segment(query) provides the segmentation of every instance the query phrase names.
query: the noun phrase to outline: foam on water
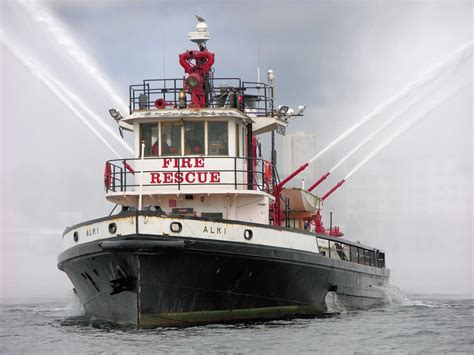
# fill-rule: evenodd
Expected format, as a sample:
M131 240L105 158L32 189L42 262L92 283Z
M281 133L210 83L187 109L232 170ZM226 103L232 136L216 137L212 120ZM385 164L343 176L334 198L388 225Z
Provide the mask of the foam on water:
M415 306L419 307L436 308L452 308L452 305L445 303L437 303L432 301L411 299L405 294L397 287L393 285L388 285L384 287L376 287L381 289L385 292L386 302L390 305L411 307Z
M325 303L327 308L327 312L330 313L347 313L347 310L342 303L338 299L337 293L335 292L328 292L325 297Z
M392 305L396 304L397 305L411 305L412 301L410 301L408 297L397 287L389 284L389 285L382 287L374 286L372 286L378 288L376 289L381 289L385 294L385 298L387 302L388 303Z
M61 309L65 312L72 316L80 316L84 314L84 310L83 307L80 302L78 296L74 295L73 299Z

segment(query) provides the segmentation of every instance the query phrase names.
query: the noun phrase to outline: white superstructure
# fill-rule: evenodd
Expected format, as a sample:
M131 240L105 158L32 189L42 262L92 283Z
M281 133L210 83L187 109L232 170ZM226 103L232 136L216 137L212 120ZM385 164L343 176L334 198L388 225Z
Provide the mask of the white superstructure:
M269 194L269 181L265 181L264 170L266 164L262 159L248 159L247 129L250 119L237 109L226 108L208 109L173 109L136 111L122 120L133 126L135 133L135 149L137 153L133 159L117 160L108 162L105 179L106 187L106 198L111 202L125 206L138 206L141 194L142 208L160 209L167 214L176 214L201 217L212 217L266 224L269 223L269 207L273 200L273 196Z

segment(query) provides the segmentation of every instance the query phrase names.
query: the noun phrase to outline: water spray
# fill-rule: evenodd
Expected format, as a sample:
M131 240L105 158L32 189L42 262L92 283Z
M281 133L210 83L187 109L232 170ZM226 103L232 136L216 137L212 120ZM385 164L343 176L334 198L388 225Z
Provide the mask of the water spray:
M437 103L431 105L413 118L409 121L406 122L395 131L388 139L378 146L371 152L361 161L341 180L324 195L321 198L322 201L326 200L330 195L346 182L349 178L369 161L377 155L382 151L396 139L404 133L411 128L417 123L434 111L457 92L462 86L456 89L451 91L443 96Z
M358 129L369 122L376 117L395 102L409 95L427 83L431 80L435 80L449 69L456 67L472 57L474 46L474 41L470 41L459 48L425 72L416 80L412 82L399 92L385 101L362 119L340 135L314 156L306 163L301 166L291 174L288 178L284 180L278 185L280 189L290 180L308 167L313 162L337 144L342 141Z
M76 95L68 88L49 73L42 69L41 69L43 73L52 83L58 87L73 101L78 105L90 116L104 129L126 149L129 153L133 154L134 152L132 148L123 140L123 138L117 135L114 130L113 130L95 113Z
M409 95L419 88L432 80L436 80L448 70L456 67L472 57L472 53L474 48L474 41L470 41L459 48L425 72L416 80L412 82L399 92L385 101L362 119L340 135L307 162L302 165L285 179L275 186L274 193L276 199L274 209L274 218L275 224L279 226L281 224L280 213L280 194L284 186L292 179L305 169L313 162L337 144L342 141L358 129L369 122L376 117L391 105L397 101ZM326 173L314 184L309 188L312 190L329 176L330 173ZM346 181L342 179L330 192L323 196L323 200L329 196L334 191Z
M122 112L128 112L129 109L120 96L112 88L101 72L93 63L93 61L88 57L83 49L75 42L73 38L62 25L58 19L57 19L44 8L40 8L37 2L26 0L20 0L19 2L27 11L35 22L42 24L47 30L56 42L63 47L73 60L85 69L85 70L111 98L119 107Z
M11 43L7 40L3 32L0 35L0 39L15 57L35 76L53 93L85 124L119 159L121 156L97 130L91 124L73 104L58 88L50 79L43 69L41 69L30 60L27 56L22 53Z
M358 151L375 137L392 123L392 122L401 117L416 103L420 101L421 98L418 99L405 106L401 110L394 114L386 121L376 129L357 145L338 162L327 172L323 175L314 184L309 187L308 191L312 191L324 181L331 174L348 159Z

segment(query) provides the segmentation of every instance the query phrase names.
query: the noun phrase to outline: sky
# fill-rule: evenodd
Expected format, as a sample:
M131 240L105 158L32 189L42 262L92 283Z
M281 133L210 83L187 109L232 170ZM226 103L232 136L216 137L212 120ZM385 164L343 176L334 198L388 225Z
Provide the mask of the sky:
M71 294L71 284L56 266L56 257L61 250L61 235L66 226L108 214L114 206L105 201L102 184L103 164L116 156L36 75L46 71L69 88L103 120L101 124L84 115L118 154L125 157L131 155L103 126L118 132L107 109L120 106L96 79L101 77L126 106L129 86L150 78L183 77L177 54L195 47L187 39L188 32L194 30L196 13L206 18L211 37L207 47L216 54L215 77L239 77L255 81L259 65L263 79L270 66L275 73L277 103L296 107L301 104L307 105L304 117L293 120L286 132L306 131L317 135L317 148L321 149L379 105L394 95L461 46L473 40L473 6L471 1L192 1L121 1L33 1L34 7L46 10L61 27L62 43L57 43L45 26L45 20L32 15L27 2L3 0L0 5L0 25L3 41L0 46L1 186L0 298L7 299L66 297ZM417 103L370 146L349 160L315 192L322 194L338 181L403 122L438 100L447 89L462 81L468 82L357 172L324 205L326 221L330 210L347 237L385 250L393 284L409 292L473 294L473 197L472 192L473 118L472 57L466 62L412 98ZM325 172L369 133L407 103L401 100L382 115L327 153L313 167L316 177ZM7 41L38 66L35 76L6 46ZM278 155L282 157L282 137L277 135ZM78 64L77 59L89 62L89 69ZM125 141L131 144L132 136L128 134Z

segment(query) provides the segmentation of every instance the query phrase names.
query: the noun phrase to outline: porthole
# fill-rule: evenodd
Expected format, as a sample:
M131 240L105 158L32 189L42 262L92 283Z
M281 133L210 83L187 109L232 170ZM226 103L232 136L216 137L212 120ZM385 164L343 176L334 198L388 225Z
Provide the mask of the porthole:
M175 233L178 233L182 231L182 224L179 222L171 222L170 226L170 230Z
M114 234L117 232L117 227L116 223L110 223L108 227L109 233Z
M79 238L78 232L76 230L73 234L73 238L74 242L78 242Z
M244 238L247 240L251 240L253 236L253 231L249 229L246 229L244 232Z

